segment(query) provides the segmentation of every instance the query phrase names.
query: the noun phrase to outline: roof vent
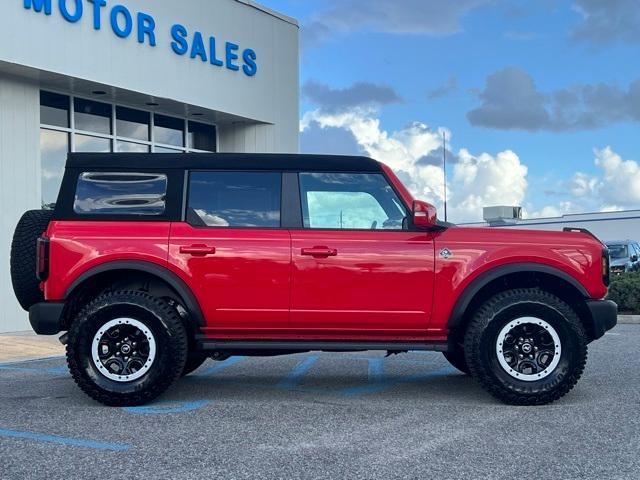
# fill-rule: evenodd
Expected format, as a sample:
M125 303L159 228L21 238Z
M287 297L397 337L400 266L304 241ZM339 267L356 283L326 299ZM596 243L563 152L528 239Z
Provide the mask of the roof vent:
M483 219L492 226L505 225L512 225L517 223L517 221L522 219L522 207L514 206L493 206L483 208Z

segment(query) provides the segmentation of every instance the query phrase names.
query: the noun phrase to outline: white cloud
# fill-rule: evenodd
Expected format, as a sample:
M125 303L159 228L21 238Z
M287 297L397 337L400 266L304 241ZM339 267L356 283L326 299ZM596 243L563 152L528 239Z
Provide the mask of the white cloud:
M578 205L571 201L563 201L555 205L549 205L545 206L540 209L533 209L531 206L523 211L523 217L532 219L541 218L545 218L560 217L569 213L577 213L582 211Z
M593 204L596 209L603 211L615 211L627 208L638 208L640 204L640 164L633 160L625 160L609 146L602 149L594 149L595 164L600 170L599 175L590 175L580 172L576 173L571 182L570 193L577 198L584 198L586 202Z
M475 219L481 216L483 207L495 205L521 206L525 198L528 184L526 178L528 169L514 152L509 150L498 153L495 157L485 153L476 157L469 153L466 149L462 149L459 154L459 161L454 167L454 173L452 187L452 211L456 218Z
M596 156L595 164L603 170L602 176L599 182L598 189L601 196L605 201L618 205L636 205L640 204L640 165L635 160L624 160L609 147L600 150L596 149L594 152Z
M587 197L593 195L596 189L597 185L597 179L581 172L577 172L574 176L569 186L569 190L571 194L575 197Z
M384 162L394 169L416 197L435 203L440 209L441 216L444 197L443 170L441 166L422 161L426 157L437 153L442 148L442 133L446 132L448 139L452 138L450 132L442 128L435 130L420 122L415 122L398 131L388 132L381 128L379 119L375 118L376 111L371 109L353 109L346 112L329 113L319 110L307 112L300 123L302 132L318 124L322 129L339 128L350 132L362 150L368 155ZM522 164L518 156L513 151L505 151L493 156L486 153L475 156L463 148L453 168L453 174L448 184L450 220L457 222L482 220L482 207L496 204L519 205L523 202L527 187L527 167Z

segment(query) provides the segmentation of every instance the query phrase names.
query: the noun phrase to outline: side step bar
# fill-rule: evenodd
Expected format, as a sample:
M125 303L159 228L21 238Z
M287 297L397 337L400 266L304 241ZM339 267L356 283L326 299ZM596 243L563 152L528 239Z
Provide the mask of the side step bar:
M358 351L371 350L394 351L408 351L413 350L445 352L449 350L449 345L445 342L396 342L358 341L263 341L259 340L253 341L222 341L201 339L198 343L201 351L257 351L261 350L272 351L282 350L287 351Z

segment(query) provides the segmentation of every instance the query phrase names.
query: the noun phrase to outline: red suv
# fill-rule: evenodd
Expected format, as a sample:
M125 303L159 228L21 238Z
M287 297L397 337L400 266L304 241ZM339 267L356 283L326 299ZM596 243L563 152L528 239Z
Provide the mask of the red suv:
M235 154L71 154L54 211L27 211L15 231L11 260L13 287L37 334L51 335L64 332L69 370L80 388L93 398L108 405L135 405L150 401L209 357L219 361L234 355L266 356L311 351L383 350L394 354L411 350L440 350L456 368L475 377L494 397L511 404L545 404L564 396L576 383L585 368L588 344L616 325L617 305L605 299L609 277L608 249L586 231L549 232L457 227L437 220L434 206L414 199L388 167L369 158L324 156Z

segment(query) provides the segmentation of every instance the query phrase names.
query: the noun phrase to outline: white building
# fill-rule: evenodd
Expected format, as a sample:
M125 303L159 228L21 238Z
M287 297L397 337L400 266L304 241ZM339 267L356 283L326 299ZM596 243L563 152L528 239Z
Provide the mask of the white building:
M610 212L601 212L574 214L569 214L558 217L530 219L521 219L521 207L489 207L484 209L485 222L466 224L470 226L488 226L500 228L511 228L541 230L561 230L565 228L580 228L588 230L603 241L629 240L640 241L640 210L633 210Z
M298 152L299 89L298 28L296 21L247 0L30 0L7 0L0 5L0 31L4 32L0 49L0 250L0 332L29 329L27 317L15 301L10 281L8 252L15 224L24 211L55 202L67 151L133 152L208 151L231 152Z

